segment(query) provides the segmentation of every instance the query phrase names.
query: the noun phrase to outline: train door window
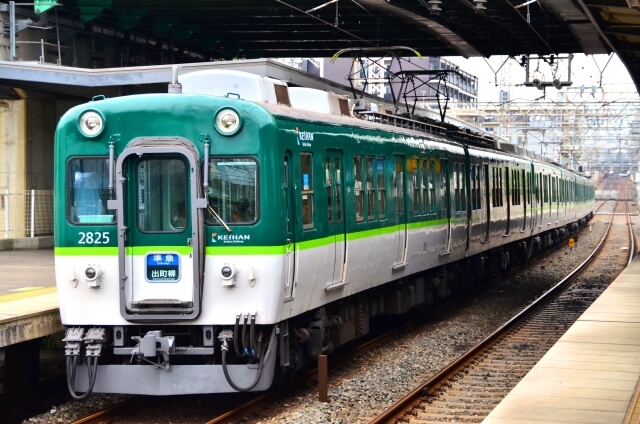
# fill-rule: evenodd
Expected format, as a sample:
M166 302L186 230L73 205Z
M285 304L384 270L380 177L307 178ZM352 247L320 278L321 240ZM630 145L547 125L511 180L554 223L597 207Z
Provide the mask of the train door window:
M428 168L426 160L420 160L420 169L419 171L421 175L420 182L421 180L421 209L423 214L428 214L429 212L428 205L429 199L428 191L429 187L428 174Z
M142 232L175 232L182 231L185 227L188 219L186 206L188 201L187 183L188 179L187 165L182 159L172 158L153 158L140 160L136 165L137 189L137 225Z
M257 179L258 172L256 159L246 157L210 157L209 173L208 204L224 222L231 225L242 224L250 224L256 222L258 218ZM215 224L215 215L206 214L207 224L211 225Z
M557 201L557 177L551 177L551 201L552 203L556 203Z
M376 205L376 201L374 181L374 169L375 162L374 157L370 156L366 156L366 171L367 179L366 184L367 206L367 217L369 221L373 220L375 219Z
M397 214L404 214L405 207L404 202L404 168L403 159L399 157L394 158L393 181L393 194L395 206L395 210Z
M492 182L493 186L492 193L492 202L493 207L503 207L503 186L502 169L498 167L494 167L492 170Z
M441 200L442 198L441 209L442 217L450 217L450 186L449 175L448 160L440 160L440 175L439 196Z
M85 224L110 224L115 222L114 211L106 210L106 202L110 199L109 182L109 160L105 157L98 158L76 158L69 161L68 168L68 182L67 215L69 220L74 223Z
M313 177L312 154L308 152L302 152L300 155L300 169L301 189L302 203L301 201L302 209L302 221L304 230L313 229L314 225L314 186Z
M544 174L543 179L543 202L548 204L549 200L549 176Z
M512 185L511 189L512 205L521 205L520 177L520 173L515 169L512 173Z
M354 158L354 183L355 205L355 212L356 222L363 222L365 217L364 202L364 198L363 165L363 157L357 154Z
M466 209L465 201L466 199L465 195L464 182L464 163L454 163L454 187L455 207L457 212L464 212Z
M342 181L340 157L331 156L325 157L325 174L327 193L327 206L328 220L331 222L337 222L342 220L342 192L341 185Z
M384 157L377 157L376 162L376 182L378 205L378 219L385 219L386 213L386 199L385 176L385 170Z
M476 210L481 209L480 190L480 165L475 164L470 166L470 171L471 193L471 198L472 210Z
M429 212L432 214L436 214L436 196L435 189L437 181L437 172L435 159L430 162L430 167L429 190L429 194L430 208Z

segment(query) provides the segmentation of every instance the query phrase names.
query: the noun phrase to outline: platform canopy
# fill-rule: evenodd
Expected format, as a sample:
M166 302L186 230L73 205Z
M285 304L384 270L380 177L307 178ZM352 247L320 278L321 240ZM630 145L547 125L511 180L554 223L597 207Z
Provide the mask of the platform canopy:
M84 26L87 34L96 31L125 39L144 40L140 48L147 48L150 55L159 54L156 47L163 42L182 47L182 61L252 58L293 57L331 57L337 50L353 47L405 46L417 50L424 56L482 56L507 55L517 57L524 54L547 55L573 53L598 54L616 52L627 67L637 87L640 80L640 0L294 0L63 0L61 5L53 0L35 0L36 11L72 19L77 26Z

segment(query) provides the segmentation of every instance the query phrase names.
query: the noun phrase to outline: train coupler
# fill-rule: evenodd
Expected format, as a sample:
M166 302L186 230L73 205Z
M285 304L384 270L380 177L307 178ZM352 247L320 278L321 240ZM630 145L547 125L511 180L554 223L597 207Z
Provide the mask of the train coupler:
M144 337L137 336L133 336L132 339L138 342L132 351L131 361L132 363L135 356L145 361L153 364L168 371L170 366L169 361L170 355L175 353L175 337L173 336L162 337L162 331L158 330L146 332ZM146 358L158 356L158 354L162 356L162 363L154 363Z

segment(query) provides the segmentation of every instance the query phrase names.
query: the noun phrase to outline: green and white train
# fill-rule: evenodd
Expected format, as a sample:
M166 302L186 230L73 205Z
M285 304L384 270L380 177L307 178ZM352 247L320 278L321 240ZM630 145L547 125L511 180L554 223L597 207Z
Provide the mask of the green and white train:
M170 85L169 93L100 98L67 111L57 126L55 154L55 259L61 318L65 331L69 391L78 399L95 392L161 395L265 390L281 377L349 341L367 334L371 319L425 308L481 282L567 237L592 216L595 190L591 181L577 173L528 157L473 132L377 112L361 99L353 100L323 91L289 87L285 82L236 71L199 71L186 74Z

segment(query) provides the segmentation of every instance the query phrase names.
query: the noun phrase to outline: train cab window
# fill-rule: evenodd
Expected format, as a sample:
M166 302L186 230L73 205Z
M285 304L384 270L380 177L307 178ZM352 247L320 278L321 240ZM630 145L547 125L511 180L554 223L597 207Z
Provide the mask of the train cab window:
M303 229L307 230L309 229L313 229L314 225L314 187L312 161L312 154L308 152L302 152L300 155L300 166L301 172L300 179L302 190L301 189L302 201L302 219Z
M367 178L366 185L367 207L367 216L369 221L375 220L376 206L376 201L374 181L374 176L375 162L374 157L370 156L366 156L366 170Z
M354 183L355 205L355 212L356 222L364 222L364 195L363 172L363 157L357 154L354 158Z
M384 157L377 157L376 162L376 174L378 209L378 219L385 219L386 207L386 199L385 176L385 168Z
M228 225L243 225L255 223L258 218L258 186L258 168L257 163L253 158L245 157L212 157L209 162L208 213L205 214L207 225L219 225L216 214Z
M106 210L107 202L110 198L109 181L109 159L105 157L97 158L76 158L69 161L67 175L67 186L68 190L67 205L67 216L72 223L81 224L111 224L115 222L115 211Z

